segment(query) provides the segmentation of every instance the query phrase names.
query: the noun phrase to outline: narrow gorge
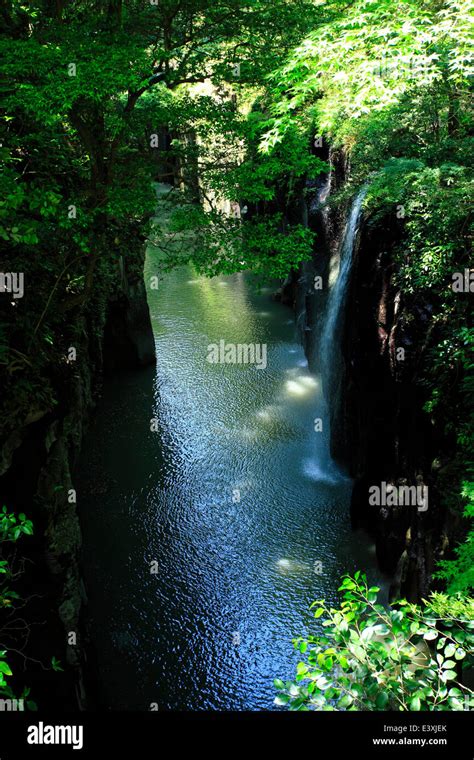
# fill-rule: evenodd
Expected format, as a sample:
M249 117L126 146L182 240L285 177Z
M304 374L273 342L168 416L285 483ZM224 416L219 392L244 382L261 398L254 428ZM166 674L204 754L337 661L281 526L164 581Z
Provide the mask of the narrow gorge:
M297 661L289 648L288 630L304 631L310 622L309 607L315 592L333 600L341 573L362 568L386 587L364 532L350 530L349 512L351 481L332 461L329 452L329 422L321 375L311 373L298 339L291 311L271 298L276 283L257 286L246 273L206 280L188 267L164 276L157 290L150 289L148 295L156 344L157 368L111 379L86 440L77 484L83 529L87 588L91 590L87 614L99 663L100 698L107 707L145 709L155 702L163 709L271 709L273 700L271 668L290 677ZM336 324L344 314L344 299L361 200L359 196L347 222L339 276L335 279L326 314L320 315L324 345L333 348ZM206 360L207 347L223 336L227 344L266 345L267 366L210 365ZM145 280L151 283L159 254L150 247L145 268ZM328 385L338 385L337 369L329 365L326 374ZM122 664L119 678L110 679L117 658Z

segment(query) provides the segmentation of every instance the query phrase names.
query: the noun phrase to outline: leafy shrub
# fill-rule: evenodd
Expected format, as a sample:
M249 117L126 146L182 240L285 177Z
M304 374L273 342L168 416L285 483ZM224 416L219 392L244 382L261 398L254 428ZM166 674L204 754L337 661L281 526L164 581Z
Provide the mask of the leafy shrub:
M9 512L4 505L0 514L0 609L12 610L20 596L11 588L11 582L15 575L8 559L5 559L7 544L16 543L22 535L32 535L33 531L32 522L26 518L25 514L21 513L17 516ZM0 648L0 698L12 699L16 698L6 679L13 675L11 668L8 662L8 650ZM36 709L35 702L27 701L26 705L31 709ZM30 690L25 688L20 699L25 699L28 695ZM0 625L0 635L3 630Z
M293 644L307 659L298 664L294 682L274 681L278 692L275 704L294 710L365 710L378 711L461 710L474 708L474 694L463 682L463 674L472 665L474 636L474 599L435 593L421 607L402 600L388 608L377 602L379 587L368 587L365 576L358 571L354 577L344 576L341 588L344 600L339 609L330 608L322 601L314 602L315 618L326 617L323 624L327 634L296 639Z

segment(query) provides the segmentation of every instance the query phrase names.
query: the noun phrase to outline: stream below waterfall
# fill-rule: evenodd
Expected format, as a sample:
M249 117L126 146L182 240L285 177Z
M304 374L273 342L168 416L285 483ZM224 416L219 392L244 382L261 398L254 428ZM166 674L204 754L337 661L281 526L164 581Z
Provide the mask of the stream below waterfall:
M290 309L271 299L274 283L259 289L244 273L207 279L184 267L165 276L158 290L150 290L148 296L156 342L157 367L117 375L106 382L103 396L83 448L77 483L83 536L83 566L89 600L87 616L97 664L98 700L104 708L148 710L152 704L163 710L273 710L273 678L292 678L300 655L293 650L292 638L322 628L309 609L312 600L323 597L336 603L340 574L365 569L371 581L381 583L372 547L364 534L351 532L349 514L351 483L334 465L327 467L329 449L327 423L317 432L314 419L326 420L320 379L310 373ZM209 343L266 344L267 368L249 364L214 364L207 361ZM156 270L152 249L146 263L146 282Z

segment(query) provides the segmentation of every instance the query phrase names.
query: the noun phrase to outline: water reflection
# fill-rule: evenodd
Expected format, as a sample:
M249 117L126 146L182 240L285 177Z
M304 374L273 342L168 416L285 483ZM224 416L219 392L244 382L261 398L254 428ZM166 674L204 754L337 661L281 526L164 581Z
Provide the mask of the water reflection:
M292 638L316 627L308 605L317 597L335 601L339 576L358 567L373 568L375 562L363 536L350 533L348 507L352 483L322 466L318 452L328 431L315 432L314 420L321 415L320 380L311 375L287 308L270 300L269 289L255 290L243 274L205 281L188 268L166 275L159 290L149 293L158 360L156 370L118 376L109 383L84 450L79 488L84 538L84 561L90 602L88 615L100 670L101 704L118 709L146 709L155 701L161 709L273 709L273 677L291 678L298 658L291 645ZM269 363L264 371L252 366L211 364L206 361L207 346L222 339L234 343L266 343ZM150 253L147 281L157 268ZM150 419L157 420L158 433L150 431Z

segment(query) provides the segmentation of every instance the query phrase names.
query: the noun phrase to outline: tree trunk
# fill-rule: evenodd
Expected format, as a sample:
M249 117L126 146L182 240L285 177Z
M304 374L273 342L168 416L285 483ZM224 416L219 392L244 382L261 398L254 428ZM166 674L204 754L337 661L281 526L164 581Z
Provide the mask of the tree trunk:
M108 5L108 9L107 14L110 25L114 27L120 27L122 18L122 0L109 0Z

